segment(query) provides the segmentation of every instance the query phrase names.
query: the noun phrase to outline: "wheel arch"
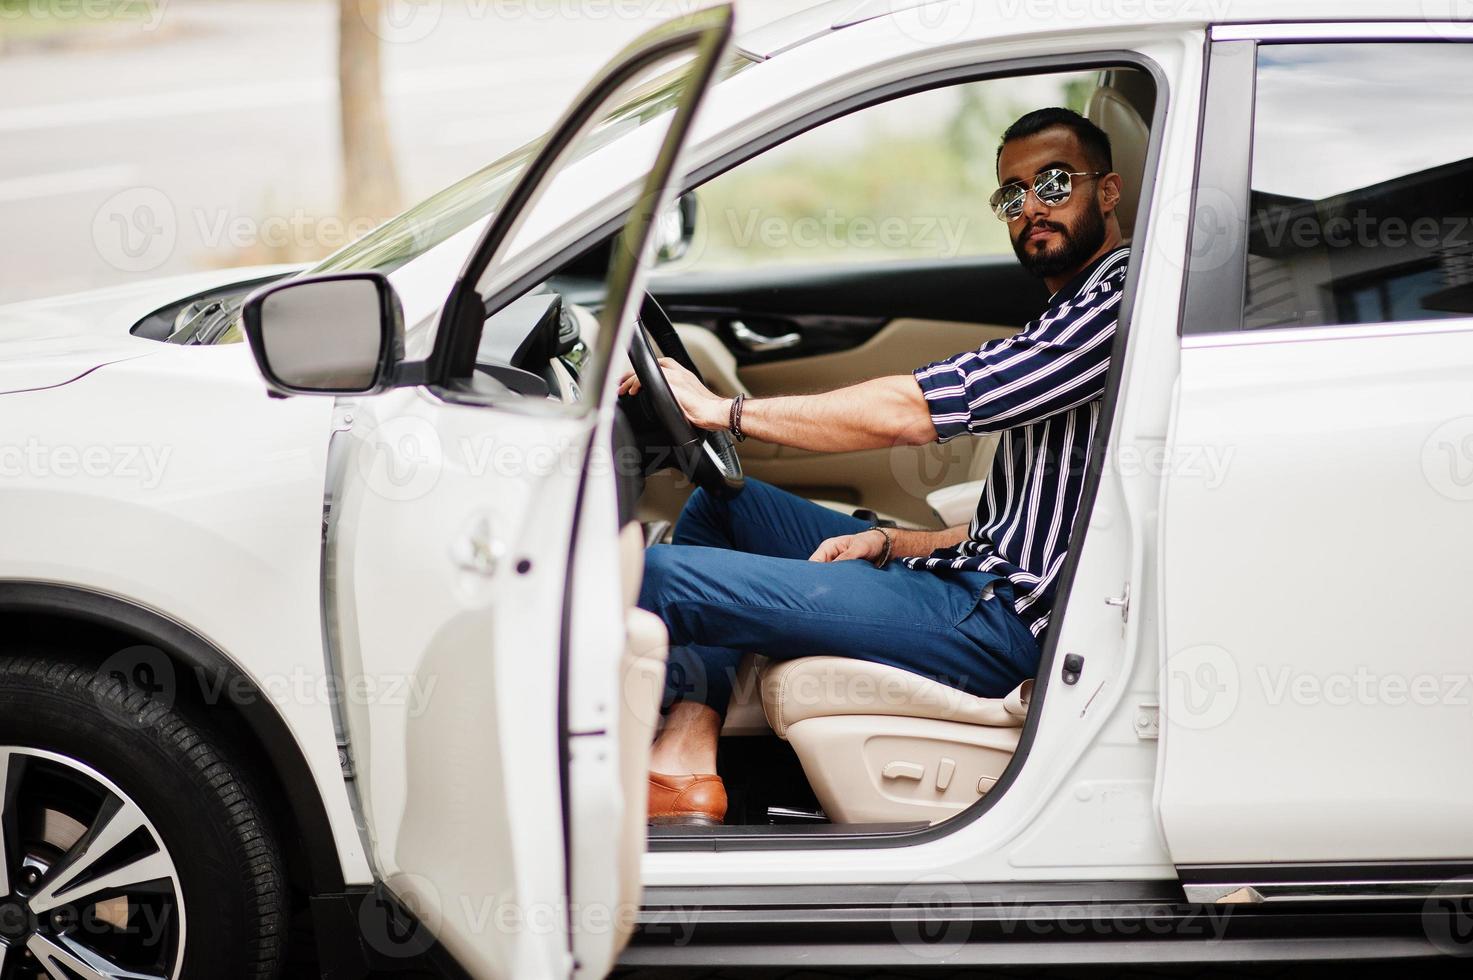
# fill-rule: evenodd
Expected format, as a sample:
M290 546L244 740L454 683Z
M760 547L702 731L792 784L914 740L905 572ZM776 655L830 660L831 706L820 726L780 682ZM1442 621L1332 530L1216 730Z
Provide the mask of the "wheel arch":
M49 583L0 581L0 627L8 637L35 635L41 645L55 646L69 637L90 640L66 651L91 666L100 666L111 652L130 645L154 647L170 660L179 675L199 679L198 689L179 700L226 714L209 719L227 738L247 740L244 749L257 751L266 764L253 767L270 798L262 802L285 822L281 841L294 879L312 895L342 893L346 885L328 813L309 766L287 723L262 689L223 651L191 629L155 611L119 597L76 586ZM211 703L205 691L232 692ZM119 643L116 648L99 641L111 638ZM191 685L180 684L179 693L191 692Z

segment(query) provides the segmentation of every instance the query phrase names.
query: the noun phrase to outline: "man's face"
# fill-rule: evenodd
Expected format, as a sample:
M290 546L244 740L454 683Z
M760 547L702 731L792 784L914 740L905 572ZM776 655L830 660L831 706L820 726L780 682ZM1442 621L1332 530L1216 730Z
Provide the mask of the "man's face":
M1021 181L1030 187L1021 214L1009 222L1009 232L1016 255L1025 269L1040 277L1060 276L1075 271L1098 251L1106 238L1105 216L1098 195L1099 177L1073 178L1073 192L1064 204L1051 208L1041 203L1031 189L1032 180L1038 172L1055 167L1073 173L1094 171L1072 130L1056 126L1027 137L1011 140L1003 146L998 162L999 184Z

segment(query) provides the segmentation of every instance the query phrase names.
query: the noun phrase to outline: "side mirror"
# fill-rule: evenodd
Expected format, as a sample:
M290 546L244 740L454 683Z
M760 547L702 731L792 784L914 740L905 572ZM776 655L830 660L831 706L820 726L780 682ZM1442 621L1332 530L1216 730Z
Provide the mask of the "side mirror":
M244 330L259 369L273 392L281 395L372 393L389 387L396 366L403 358L403 317L401 304L388 279L376 271L329 274L288 280L263 287L247 297L242 310Z
M675 261L687 254L695 234L698 208L695 192L688 192L678 197L658 219L653 234L656 245L656 261L661 263Z

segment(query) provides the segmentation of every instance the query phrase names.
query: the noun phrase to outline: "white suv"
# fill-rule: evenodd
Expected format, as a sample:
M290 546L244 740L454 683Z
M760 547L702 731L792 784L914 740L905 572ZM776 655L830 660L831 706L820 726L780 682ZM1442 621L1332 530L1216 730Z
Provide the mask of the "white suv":
M1473 571L1473 28L1429 4L1344 0L1333 23L1309 0L1160 4L1149 21L1112 16L1110 4L845 2L823 4L729 42L730 10L710 8L650 33L601 72L550 136L422 203L315 268L216 273L0 310L0 615L0 977L276 977L291 955L331 976L427 969L479 977L598 977L623 964L898 964L1342 957L1469 952L1473 799L1469 592ZM910 154L917 126L996 93L1071 101L1111 136L1133 254L1094 459L1036 682L995 703L847 660L749 661L728 715L721 760L733 807L722 828L645 828L645 772L667 653L663 624L634 606L646 540L658 540L691 484L733 494L748 475L920 524L972 509L990 445L816 457L690 431L652 362L655 348L689 363L722 394L828 387L914 366L1016 330L1045 300L990 232L936 255L901 237L881 262L819 261L795 234L716 263L700 237L737 226L734 200L804 199L762 169L792 147L823 147L824 175L862 159L861 136ZM938 172L904 158L886 193L930 193ZM987 220L984 189L954 212L901 218ZM616 398L626 350L645 383L636 400ZM991 180L993 136L957 182Z

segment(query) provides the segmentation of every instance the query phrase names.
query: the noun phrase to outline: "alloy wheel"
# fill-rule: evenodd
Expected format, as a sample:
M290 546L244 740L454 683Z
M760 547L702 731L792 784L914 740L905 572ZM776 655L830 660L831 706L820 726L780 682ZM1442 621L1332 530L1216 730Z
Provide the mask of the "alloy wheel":
M176 980L183 960L185 934L184 905L178 870L157 830L142 809L110 780L78 760L38 749L0 745L0 980Z

